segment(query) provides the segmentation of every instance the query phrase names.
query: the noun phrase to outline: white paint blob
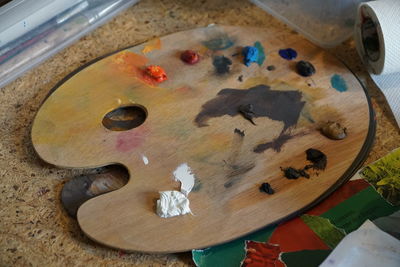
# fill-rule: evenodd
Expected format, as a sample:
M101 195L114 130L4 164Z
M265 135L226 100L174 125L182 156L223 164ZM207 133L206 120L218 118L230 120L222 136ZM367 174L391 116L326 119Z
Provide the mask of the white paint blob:
M142 159L145 165L148 165L149 161L147 157L144 155L142 155Z
M157 202L157 213L160 217L164 218L175 217L173 216L183 215L191 212L189 205L189 201L187 197L182 193L178 191L161 191L160 194L160 198Z
M195 177L187 163L184 163L177 167L177 168L173 173L175 180L181 182L181 192L177 191L164 191L160 192L160 198L157 202L157 214L163 218L167 218L186 214L191 212L189 205L189 200L187 197L190 192L194 186L195 181Z
M173 173L175 180L181 182L181 192L187 196L191 191L194 186L195 182L195 177L187 163L184 163L177 167L177 168Z

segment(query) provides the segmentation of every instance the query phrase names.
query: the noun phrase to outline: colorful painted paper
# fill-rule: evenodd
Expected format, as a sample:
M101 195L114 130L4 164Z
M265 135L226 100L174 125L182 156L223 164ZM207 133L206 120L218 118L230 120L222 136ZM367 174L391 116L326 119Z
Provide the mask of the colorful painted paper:
M400 205L400 147L391 153L364 168L360 171L360 175L372 185L377 191L380 194L390 203L394 205Z
M301 216L301 218L307 225L309 227L323 240L325 244L327 244L330 248L334 248L341 241L345 235L344 231L340 229L335 226L327 219L322 217L305 214Z

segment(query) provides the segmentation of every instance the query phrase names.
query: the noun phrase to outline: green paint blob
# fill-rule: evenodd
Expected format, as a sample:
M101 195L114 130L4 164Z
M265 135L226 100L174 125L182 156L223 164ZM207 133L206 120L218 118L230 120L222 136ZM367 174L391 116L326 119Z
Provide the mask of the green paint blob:
M305 214L301 216L301 218L324 242L327 245L332 249L337 246L338 243L342 240L345 235L344 231L340 229L335 226L327 219L322 217Z
M331 78L331 83L332 87L336 89L336 90L340 92L344 92L348 90L348 88L346 82L343 78L343 77L337 74L334 74Z
M256 61L259 66L261 66L266 58L263 46L262 45L259 41L258 41L254 43L254 48L255 46L258 50L258 57L257 61Z

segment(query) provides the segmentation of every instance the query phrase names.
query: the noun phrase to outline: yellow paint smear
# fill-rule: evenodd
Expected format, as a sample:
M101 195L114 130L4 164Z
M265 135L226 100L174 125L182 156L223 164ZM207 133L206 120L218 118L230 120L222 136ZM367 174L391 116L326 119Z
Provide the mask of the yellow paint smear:
M161 39L160 41L159 37L148 42L146 46L143 48L142 53L145 54L150 52L154 50L158 50L161 49Z

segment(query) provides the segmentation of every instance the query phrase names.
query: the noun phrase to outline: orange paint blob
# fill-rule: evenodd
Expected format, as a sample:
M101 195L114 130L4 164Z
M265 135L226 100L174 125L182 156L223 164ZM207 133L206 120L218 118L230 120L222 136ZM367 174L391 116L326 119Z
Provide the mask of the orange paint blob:
M168 79L164 69L162 67L155 65L151 65L146 68L146 74L152 78L157 82L162 82Z

